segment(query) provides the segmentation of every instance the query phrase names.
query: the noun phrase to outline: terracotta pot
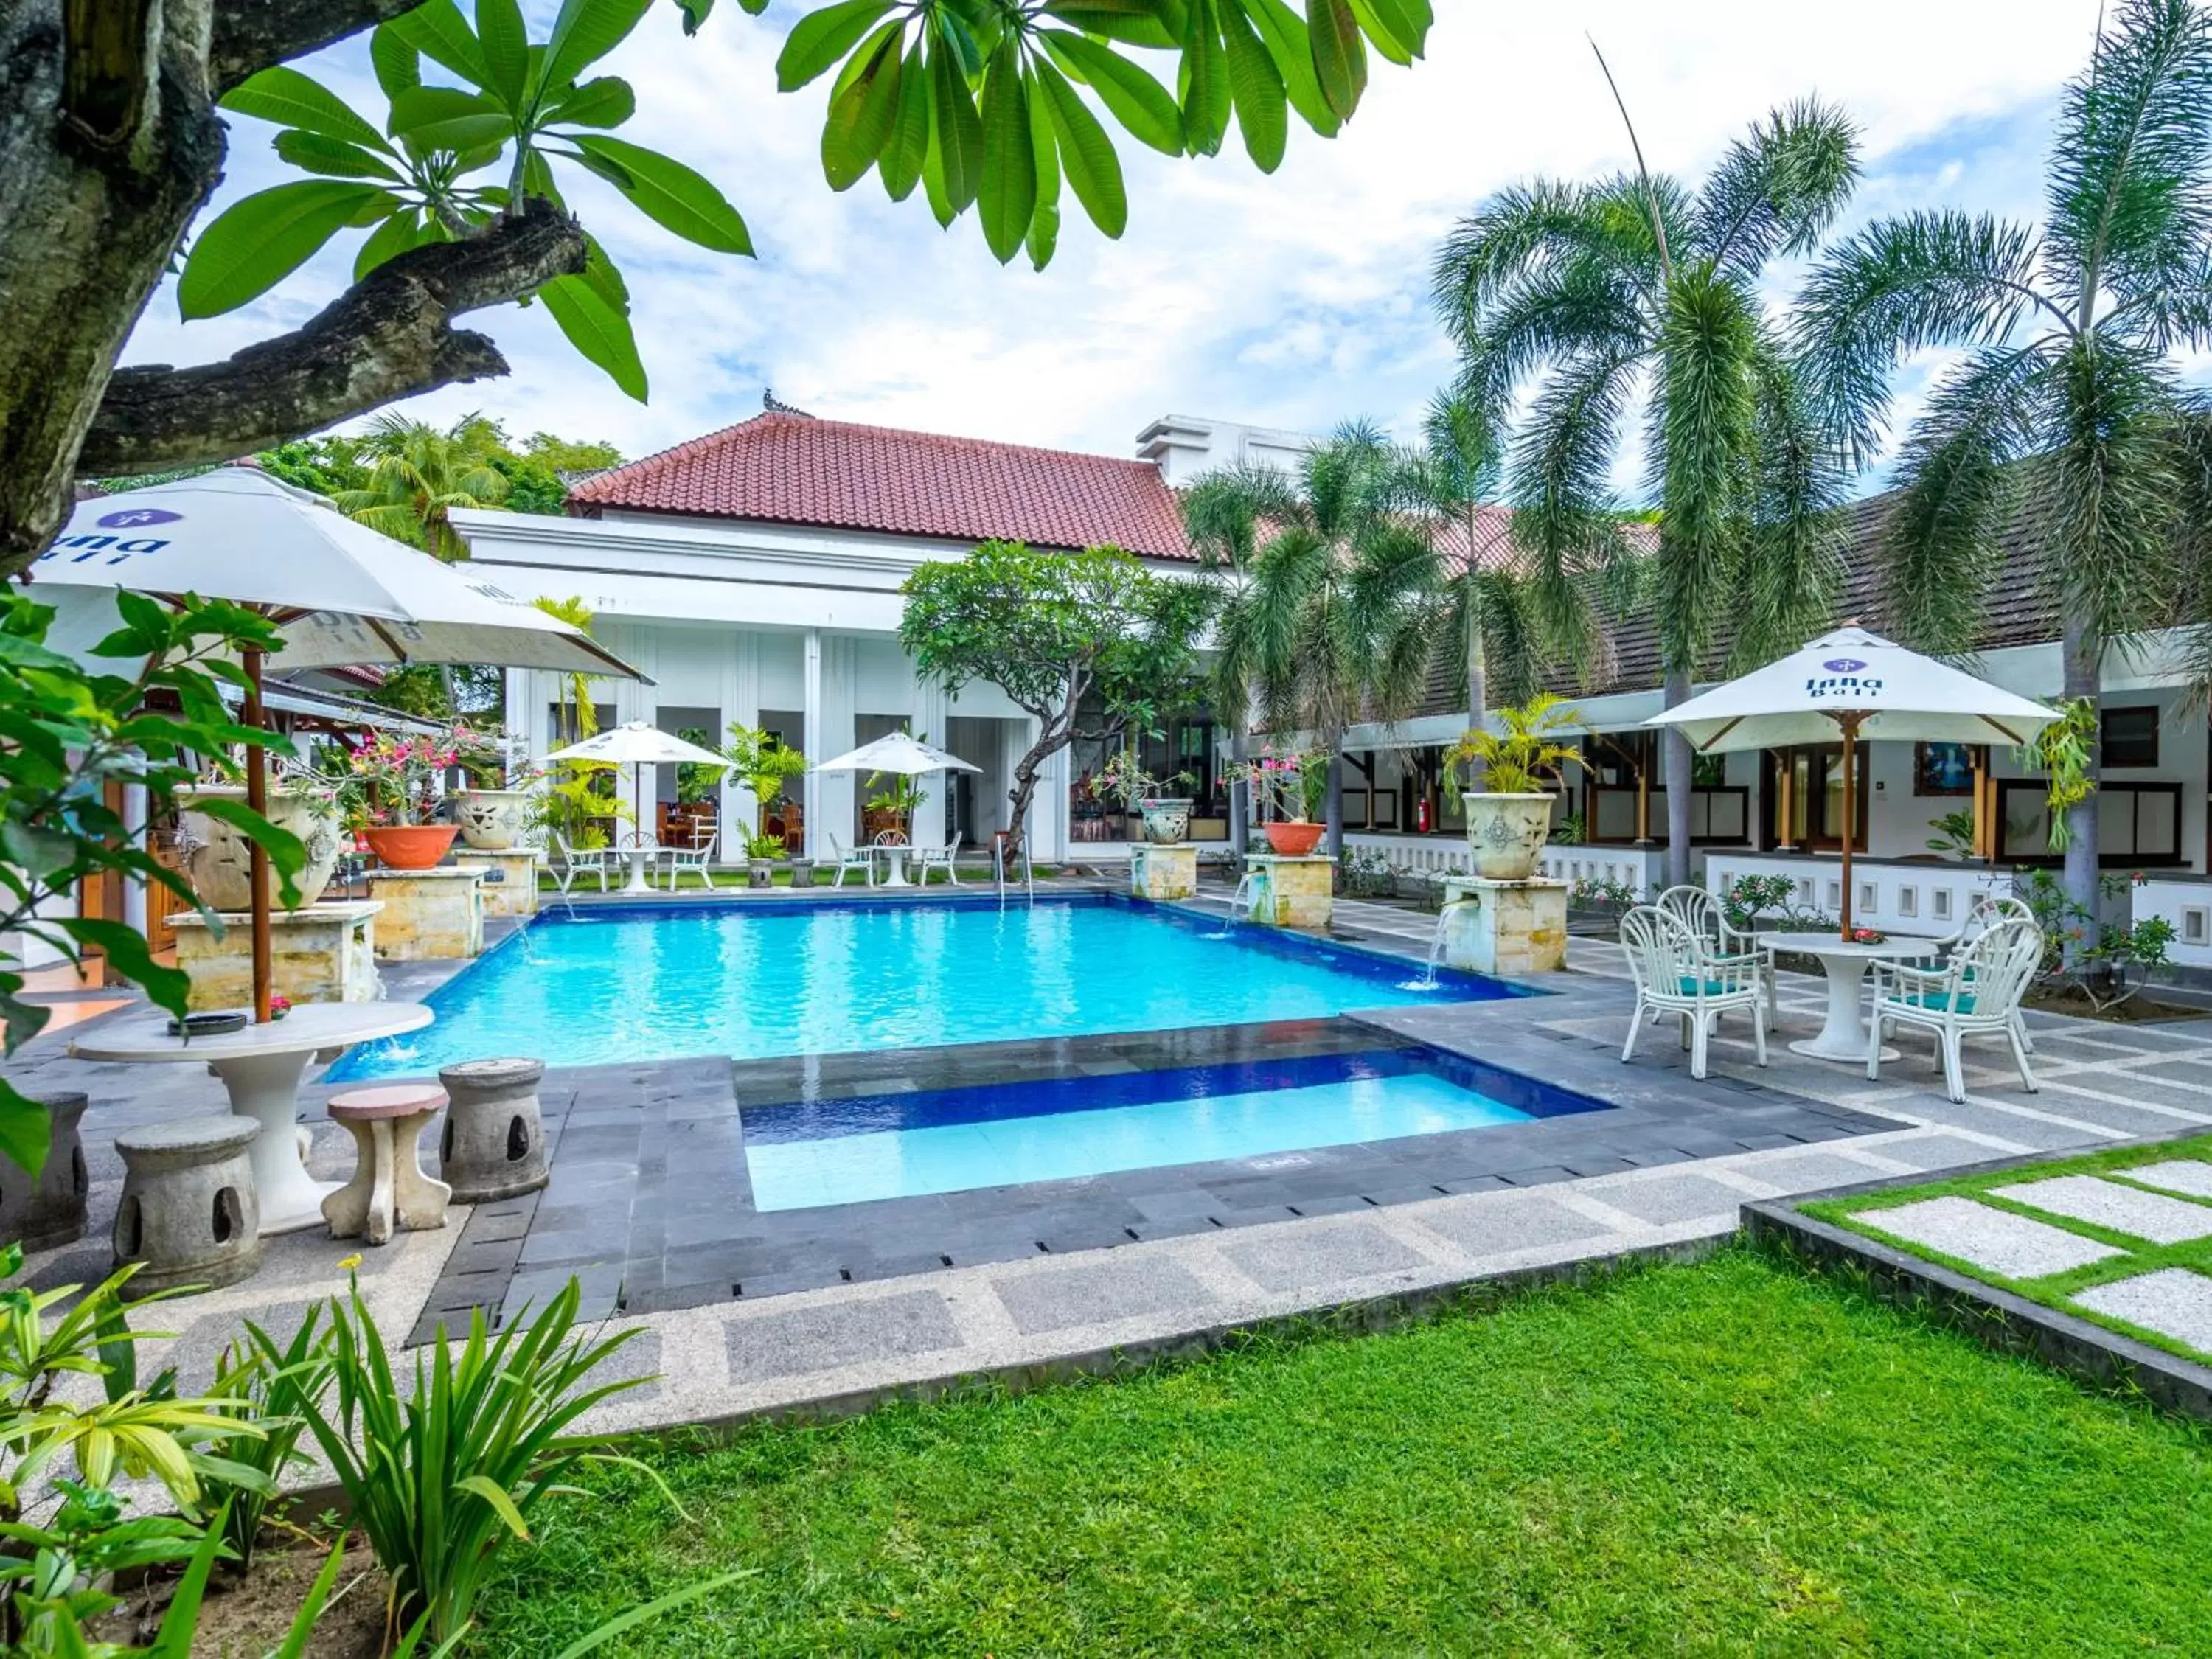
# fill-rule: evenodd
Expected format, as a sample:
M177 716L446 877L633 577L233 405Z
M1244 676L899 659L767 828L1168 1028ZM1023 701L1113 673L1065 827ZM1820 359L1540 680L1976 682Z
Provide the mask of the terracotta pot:
M453 824L372 826L364 832L370 848L386 868L399 871L427 870L436 866L450 849L459 828Z
M1141 800L1139 805L1146 841L1153 844L1170 845L1181 843L1188 836L1193 802L1189 798L1153 798Z
M251 908L250 841L228 823L192 808L194 801L218 799L244 803L247 793L243 784L190 786L174 792L182 820L185 874L201 899L217 912L240 913ZM299 836L307 848L307 863L295 878L301 906L314 903L328 885L343 848L337 807L328 796L270 791L267 815L271 822ZM271 868L266 884L271 909L282 908L281 884Z
M1475 875L1489 881L1518 881L1530 878L1548 837L1555 797L1548 793L1522 794L1475 793L1462 793L1467 832Z
M469 847L482 850L507 850L520 844L529 823L531 795L528 791L472 789L457 792L456 817L460 835Z
M1302 821L1269 822L1263 826L1271 848L1276 854L1289 857L1310 856L1326 832L1326 824Z

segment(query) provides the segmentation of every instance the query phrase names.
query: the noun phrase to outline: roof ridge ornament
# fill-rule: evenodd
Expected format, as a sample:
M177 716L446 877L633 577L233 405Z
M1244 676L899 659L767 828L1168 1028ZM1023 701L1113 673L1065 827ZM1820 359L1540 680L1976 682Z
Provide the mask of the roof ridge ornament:
M817 418L810 412L782 402L775 398L771 388L763 386L763 406L764 412L784 415L811 420Z

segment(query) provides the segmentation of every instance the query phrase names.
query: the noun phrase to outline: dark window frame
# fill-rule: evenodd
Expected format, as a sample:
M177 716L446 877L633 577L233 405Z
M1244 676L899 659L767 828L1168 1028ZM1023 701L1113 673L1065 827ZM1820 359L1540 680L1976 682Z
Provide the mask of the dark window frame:
M2100 766L2124 769L2155 769L2159 764L2161 710L2155 705L2128 705L2102 708L2100 720ZM2115 755L2114 723L2123 717L2130 717L2130 723L2148 716L2148 729L2120 734L2118 743L2134 747L2127 752L2147 753L2148 758L2130 758Z

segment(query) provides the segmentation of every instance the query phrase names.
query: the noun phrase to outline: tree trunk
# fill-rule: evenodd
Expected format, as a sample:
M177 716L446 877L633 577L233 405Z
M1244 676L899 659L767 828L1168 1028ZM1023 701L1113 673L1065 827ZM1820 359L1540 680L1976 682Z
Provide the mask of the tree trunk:
M1343 793L1341 733L1331 732L1327 740L1328 763L1325 817L1328 856L1340 866L1344 849Z
M1668 885L1686 885L1691 881L1691 843L1692 815L1693 755L1687 738L1678 730L1668 730L1664 739L1666 803L1668 826ZM1664 680L1664 706L1671 709L1689 699L1693 687L1688 671L1668 672Z
M1249 784L1240 780L1231 783L1228 791L1230 840L1232 850L1241 862L1249 849L1249 828L1250 793ZM1230 749L1232 769L1245 763L1249 745L1248 722L1244 710L1238 711L1232 731Z
M1480 627L1473 621L1473 597L1474 521L1469 516L1469 617L1466 656L1466 675L1469 729L1481 731L1486 726L1486 659ZM1479 793L1486 787L1486 763L1478 757L1470 757L1466 763L1467 790Z
M2088 798L2069 809L2066 820L2071 837L2063 858L2063 881L2068 901L2087 913L2088 939L2095 939L2100 899L2098 829L2099 798L2094 788ZM2084 698L2099 702L2104 641L2070 615L2062 628L2063 695L2069 699ZM2086 768L2093 786L2100 775L2100 744L2093 736ZM2070 966L2081 941L2068 940L2064 948Z

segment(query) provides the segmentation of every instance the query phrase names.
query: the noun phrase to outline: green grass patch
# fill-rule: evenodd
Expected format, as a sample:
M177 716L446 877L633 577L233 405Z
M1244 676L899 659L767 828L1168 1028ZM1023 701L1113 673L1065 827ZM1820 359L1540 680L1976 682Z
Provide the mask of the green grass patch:
M1799 1206L1805 1214L1861 1233L1912 1255L2195 1362L2212 1362L2212 1356L2164 1335L2075 1304L2071 1298L2087 1288L2168 1267L2180 1267L2212 1276L2212 1237L2164 1246L1991 1193L1990 1189L2067 1175L2093 1175L2179 1201L2193 1202L2190 1196L2147 1186L2127 1177L2130 1168L2176 1159L2212 1160L2212 1134L2115 1149L2001 1171L1961 1176L1888 1190L1878 1194L1811 1201ZM1889 1233L1880 1225L1880 1212L1899 1205L1947 1196L1968 1198L2118 1249L2124 1253L2056 1274L2016 1280Z
M768 1655L981 1654L2205 1653L2212 1638L2212 1439L2202 1428L2099 1395L1781 1261L1735 1248L1697 1266L1649 1268L1375 1337L1260 1340L1207 1360L1013 1397L988 1392L822 1426L750 1428L727 1443L659 1445L647 1453L690 1515L680 1518L641 1477L594 1470L604 1495L551 1510L539 1544L501 1554L474 1652L540 1659L618 1608L732 1565L759 1571L652 1632L655 1659Z

